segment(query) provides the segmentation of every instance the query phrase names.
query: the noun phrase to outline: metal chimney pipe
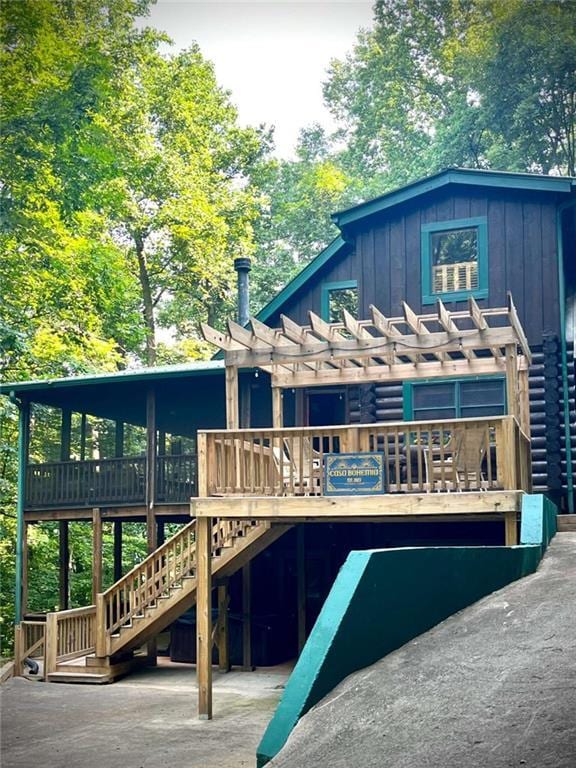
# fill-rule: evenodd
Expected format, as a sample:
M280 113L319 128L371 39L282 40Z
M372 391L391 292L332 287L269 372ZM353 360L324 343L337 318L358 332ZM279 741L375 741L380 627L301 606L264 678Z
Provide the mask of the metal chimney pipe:
M246 326L249 320L249 273L251 269L251 260L247 257L239 257L234 260L234 268L237 272L238 306L238 321L241 326Z

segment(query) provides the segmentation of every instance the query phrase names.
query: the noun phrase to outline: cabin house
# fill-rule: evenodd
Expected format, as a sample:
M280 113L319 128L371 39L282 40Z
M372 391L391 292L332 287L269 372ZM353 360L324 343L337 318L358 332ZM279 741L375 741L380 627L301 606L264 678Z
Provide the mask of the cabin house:
M213 644L220 668L274 662L295 655L303 644L338 569L349 549L419 543L514 543L521 495L532 490L550 495L564 512L573 512L576 447L574 332L576 325L576 180L561 177L450 169L334 215L340 235L248 323L230 321L225 332L204 326L205 337L222 353L209 362L100 375L1 385L20 409L19 541L16 598L18 660L43 653L46 680L108 680L134 664L136 650L147 643L149 661L155 657L155 636L197 603L196 645L201 716L211 717L210 681ZM60 531L60 609L42 617L27 615L27 532L32 524L58 520ZM94 528L93 605L69 609L68 524L84 520ZM30 413L37 403L60 410L62 425L54 459L30 462ZM122 574L122 525L128 521L146 522L149 558ZM111 423L108 455L90 456L86 429L92 416ZM113 584L102 584L102 524L114 525ZM172 539L163 541L166 522L184 524ZM140 450L134 451L134 429L140 430Z

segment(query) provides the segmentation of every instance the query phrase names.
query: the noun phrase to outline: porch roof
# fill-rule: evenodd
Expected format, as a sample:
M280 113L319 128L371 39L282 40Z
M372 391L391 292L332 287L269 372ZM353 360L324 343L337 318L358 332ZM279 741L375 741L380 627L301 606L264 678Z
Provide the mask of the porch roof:
M526 369L531 361L530 350L510 293L506 307L481 309L472 297L466 310L451 312L438 299L435 313L418 315L404 302L402 317L387 318L374 306L370 307L371 319L358 321L344 309L342 323L328 323L309 311L310 325L302 326L283 315L281 329L271 329L256 318L251 318L251 331L229 320L227 333L222 333L203 323L204 338L224 351L224 361L228 368L257 367L270 373L273 387L295 387L378 381L413 379L452 375L474 375L504 372L511 353L516 357L517 370Z

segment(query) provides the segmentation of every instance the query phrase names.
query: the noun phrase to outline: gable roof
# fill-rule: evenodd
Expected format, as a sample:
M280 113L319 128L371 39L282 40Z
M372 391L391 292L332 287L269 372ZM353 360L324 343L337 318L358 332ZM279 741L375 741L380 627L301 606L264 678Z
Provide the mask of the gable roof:
M337 255L342 253L346 247L350 247L340 235L307 264L275 297L258 312L256 318L264 323L281 308L299 289L303 285L315 274L330 260Z
M341 230L346 225L410 200L426 193L451 184L482 186L504 189L517 189L561 193L570 193L575 186L575 179L568 177L551 176L538 174L520 173L470 169L449 168L434 175L416 181L378 197L332 215L332 219Z

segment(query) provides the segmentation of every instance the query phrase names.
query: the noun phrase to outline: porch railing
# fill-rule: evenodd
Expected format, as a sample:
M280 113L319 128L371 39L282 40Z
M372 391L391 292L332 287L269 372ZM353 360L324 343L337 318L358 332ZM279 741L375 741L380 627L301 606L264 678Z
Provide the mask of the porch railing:
M383 452L387 493L414 493L431 491L530 490L530 442L513 416L424 422L420 421L347 426L221 431L206 431L206 459L199 471L204 472L209 496L321 496L324 488L324 456L329 453L364 452Z
M122 458L81 461L55 462L27 465L26 508L33 509L90 506L106 504L126 504L145 503L146 457L123 457ZM161 456L157 457L156 501L162 503L186 502L192 496L196 495L197 481L197 463L195 454Z

